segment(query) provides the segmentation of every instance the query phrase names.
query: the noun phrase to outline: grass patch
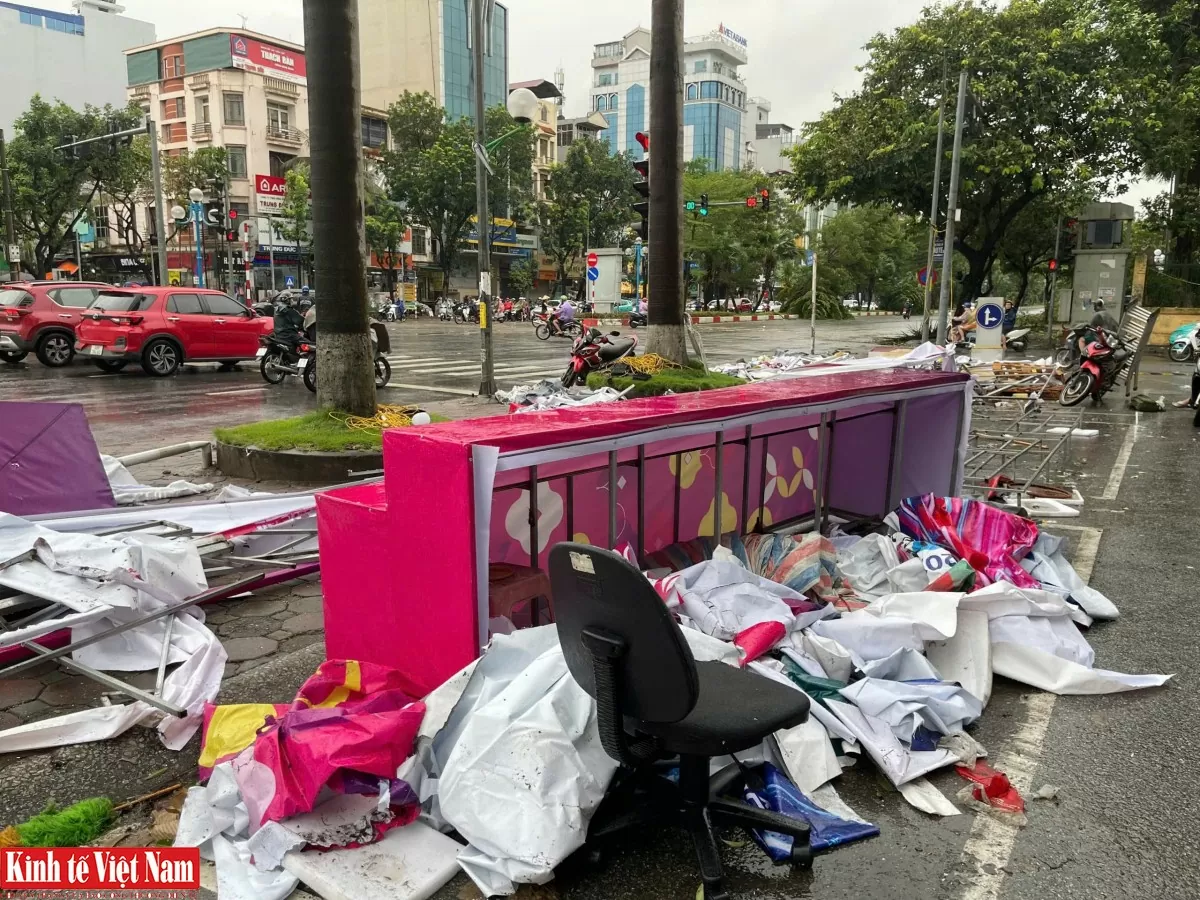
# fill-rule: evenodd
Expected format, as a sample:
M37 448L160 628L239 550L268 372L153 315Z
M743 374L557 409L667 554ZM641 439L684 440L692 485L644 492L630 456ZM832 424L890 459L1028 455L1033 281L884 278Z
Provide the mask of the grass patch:
M677 393L684 393L745 385L745 380L736 377L689 367L685 369L669 369L652 376L649 380L636 380L629 377L614 377L601 373L594 373L588 376L587 386L593 389L610 386L620 391L634 385L628 397L641 397L658 396L670 391Z
M327 452L380 450L382 445L382 431L350 428L326 411L317 411L302 416L257 422L229 428L215 429L217 441L234 446L256 448L266 450L299 450ZM447 421L447 418L430 413L433 422Z

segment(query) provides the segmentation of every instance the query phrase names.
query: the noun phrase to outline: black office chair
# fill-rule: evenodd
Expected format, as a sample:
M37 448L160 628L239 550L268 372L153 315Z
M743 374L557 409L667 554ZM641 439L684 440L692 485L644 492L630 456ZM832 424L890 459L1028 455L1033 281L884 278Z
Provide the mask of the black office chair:
M549 566L560 642L572 676L597 702L599 732L604 750L626 768L604 806L618 790L638 796L641 808L615 816L603 806L588 829L591 842L613 831L664 816L672 817L690 833L697 853L706 900L724 900L723 873L713 823L768 830L795 837L794 865L811 864L808 826L801 821L719 796L738 786L739 766L730 766L710 779L710 759L755 747L775 731L800 725L808 717L809 701L805 694L755 674L717 662L696 662L676 621L641 572L615 553L582 544L560 543L551 549ZM655 762L678 756L678 787L654 775Z

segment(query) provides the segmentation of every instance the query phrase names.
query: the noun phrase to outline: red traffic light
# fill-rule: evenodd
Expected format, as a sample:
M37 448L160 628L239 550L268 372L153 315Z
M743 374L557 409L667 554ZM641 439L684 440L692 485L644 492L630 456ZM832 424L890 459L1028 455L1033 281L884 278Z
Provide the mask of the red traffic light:
M1055 258L1049 261L1049 272L1056 272L1058 269L1058 262Z
M231 220L236 220L239 214L236 209L230 209L228 215Z
M759 191L760 196L765 199L769 198L770 194L769 189L764 188Z
M757 208L759 201L758 196L752 196L747 198L746 199L746 206L749 208Z
M635 139L643 149L648 154L650 150L650 134L643 132L637 132L635 135Z

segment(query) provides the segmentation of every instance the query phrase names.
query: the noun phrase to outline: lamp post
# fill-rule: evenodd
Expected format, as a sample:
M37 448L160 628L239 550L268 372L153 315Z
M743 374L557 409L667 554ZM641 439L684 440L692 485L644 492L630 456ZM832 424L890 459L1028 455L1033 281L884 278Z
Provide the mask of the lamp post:
M193 188L189 191L190 207L190 216L192 220L196 254L195 286L202 288L206 287L204 269L203 238L203 227L204 211L203 207L204 193L200 188Z

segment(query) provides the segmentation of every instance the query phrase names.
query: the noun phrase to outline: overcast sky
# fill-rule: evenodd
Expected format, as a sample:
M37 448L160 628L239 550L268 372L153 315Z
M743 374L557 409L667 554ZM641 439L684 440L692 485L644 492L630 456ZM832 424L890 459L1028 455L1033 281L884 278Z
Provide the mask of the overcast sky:
M750 95L766 97L773 104L772 120L798 127L830 107L835 94L850 94L861 82L856 67L865 60L864 45L873 35L914 21L930 0L715 0L686 0L685 34L693 37L716 29L720 23L748 39L749 64L743 69ZM593 44L619 39L635 26L650 24L650 0L507 0L510 16L510 80L549 79L560 64L566 73L566 114L575 115L585 112L591 75L590 62ZM128 15L154 22L160 39L212 27L240 26L244 14L247 28L302 44L302 0L208 0L198 3L175 0L124 0ZM1143 186L1124 200L1135 203L1162 188ZM68 0L43 0L41 5L66 9Z

